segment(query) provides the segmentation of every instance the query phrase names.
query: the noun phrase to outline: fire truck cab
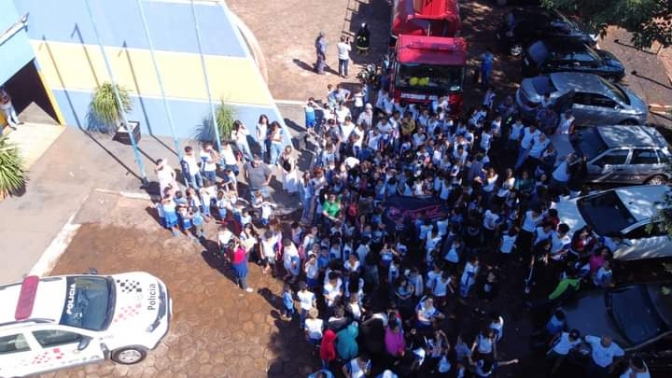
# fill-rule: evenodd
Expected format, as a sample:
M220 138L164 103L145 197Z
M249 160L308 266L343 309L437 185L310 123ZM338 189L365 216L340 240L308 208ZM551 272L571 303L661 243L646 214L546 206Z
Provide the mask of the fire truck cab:
M460 111L463 102L462 96L467 62L466 41L462 38L452 38L404 35L399 35L394 52L392 64L392 73L390 83L390 93L397 102L429 104L433 101L437 101L447 95L452 114Z

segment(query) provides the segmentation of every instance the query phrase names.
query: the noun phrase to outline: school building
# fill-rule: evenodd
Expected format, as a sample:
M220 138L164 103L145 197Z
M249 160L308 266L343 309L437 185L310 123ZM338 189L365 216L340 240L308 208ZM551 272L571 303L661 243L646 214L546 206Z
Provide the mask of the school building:
M172 136L168 117L152 60L139 6L136 0L1 0L0 5L0 70L0 82L12 96L14 105L19 112L31 103L36 104L60 124L88 129L93 121L89 114L89 107L95 88L110 79L92 23L93 19L118 84L127 89L132 97L134 107L127 120L139 122L143 133L161 136ZM141 0L177 136L181 138L197 138L210 114L210 109L197 39L191 0ZM271 96L254 54L256 43L253 36L243 33L246 29L222 1L197 0L195 6L213 101L216 105L222 99L236 109L236 116L249 126L255 125L261 113L284 124ZM89 14L85 1L89 4L93 18Z

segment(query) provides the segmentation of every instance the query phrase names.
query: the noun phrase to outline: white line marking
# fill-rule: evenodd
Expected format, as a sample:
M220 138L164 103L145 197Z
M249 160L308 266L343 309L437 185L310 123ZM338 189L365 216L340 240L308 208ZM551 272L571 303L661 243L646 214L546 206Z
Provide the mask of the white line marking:
M56 235L42 255L34 265L30 271L29 275L36 275L41 277L50 273L62 255L65 251L81 226L80 224L73 224L72 222L89 195L87 194L73 214L70 217L57 235Z

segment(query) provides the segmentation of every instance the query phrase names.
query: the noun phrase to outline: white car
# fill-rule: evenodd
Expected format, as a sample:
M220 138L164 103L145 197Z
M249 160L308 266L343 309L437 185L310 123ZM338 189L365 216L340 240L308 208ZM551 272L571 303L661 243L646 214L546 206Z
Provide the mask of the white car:
M142 271L106 276L88 274L47 277L27 276L22 283L0 286L0 377L17 377L47 372L97 362L109 358L117 363L128 365L138 363L144 359L148 350L155 348L168 331L172 311L170 298L166 286L160 279Z
M664 185L644 185L612 189L572 199L562 198L556 206L561 223L567 223L572 233L585 225L589 225L597 236L609 238L613 245L613 258L620 260L633 260L668 257L672 257L672 241L668 238L664 225L656 220L657 212L664 200L670 188Z

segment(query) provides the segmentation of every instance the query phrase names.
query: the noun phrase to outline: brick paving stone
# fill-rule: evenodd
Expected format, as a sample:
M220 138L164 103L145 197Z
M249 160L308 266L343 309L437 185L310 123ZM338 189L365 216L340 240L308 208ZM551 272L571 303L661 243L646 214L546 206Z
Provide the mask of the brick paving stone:
M158 377L159 375L159 371L155 368L151 366L150 366L143 368L143 371L142 378L149 378Z

